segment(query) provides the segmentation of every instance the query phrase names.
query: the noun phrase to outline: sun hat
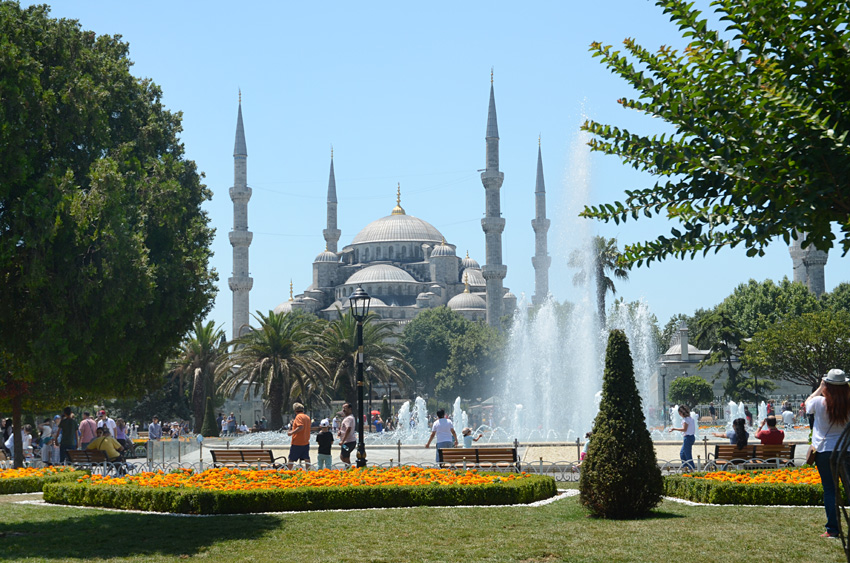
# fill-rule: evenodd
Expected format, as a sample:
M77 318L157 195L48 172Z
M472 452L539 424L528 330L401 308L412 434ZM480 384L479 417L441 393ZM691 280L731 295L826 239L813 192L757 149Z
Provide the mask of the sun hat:
M319 425L321 427L327 427L329 426L329 422L328 419L324 418L326 419L322 419Z
M469 435L473 432L472 431L469 427L463 429L462 434L464 436Z
M831 369L823 379L825 382L836 385L842 385L847 384L847 380L845 374L845 372L839 369Z

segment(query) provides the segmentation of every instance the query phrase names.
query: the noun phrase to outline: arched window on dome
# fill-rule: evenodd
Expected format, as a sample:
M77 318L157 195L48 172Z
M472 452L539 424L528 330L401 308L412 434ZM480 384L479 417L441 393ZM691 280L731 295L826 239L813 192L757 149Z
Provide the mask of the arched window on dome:
M381 248L379 247L378 246L375 250L375 259L377 260L381 260Z
M369 249L367 246L363 251L363 261L365 262L369 260Z
M394 255L394 250L393 246L390 246L388 249L388 259L391 260L393 259Z
M407 257L407 248L406 246L402 246L401 249L401 257L402 259L406 259Z
M359 263L359 249L355 249L354 254L354 261L355 263Z

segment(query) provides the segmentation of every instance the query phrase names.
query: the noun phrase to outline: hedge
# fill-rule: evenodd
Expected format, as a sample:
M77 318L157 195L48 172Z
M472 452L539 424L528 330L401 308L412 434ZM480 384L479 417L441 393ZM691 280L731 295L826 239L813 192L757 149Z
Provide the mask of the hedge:
M781 505L820 506L823 502L823 489L821 485L776 483L770 484L749 484L735 483L705 479L698 479L676 475L664 477L664 487L665 495L703 503L716 504Z
M557 492L554 478L529 475L519 480L474 486L457 485L354 487L304 487L293 489L230 491L176 488L150 488L133 485L91 485L83 483L54 483L44 486L44 500L50 503L190 514L232 514L243 513L427 506L526 504L554 496Z
M72 472L64 472L52 475L40 477L22 477L16 478L0 479L0 494L32 493L37 492L42 492L44 485L50 483L54 483L68 481L74 482L87 473L79 471Z

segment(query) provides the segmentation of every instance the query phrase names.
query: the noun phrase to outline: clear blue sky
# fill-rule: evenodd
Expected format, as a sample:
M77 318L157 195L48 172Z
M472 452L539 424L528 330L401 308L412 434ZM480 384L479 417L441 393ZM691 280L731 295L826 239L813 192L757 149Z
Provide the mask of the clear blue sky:
M232 205L227 192L233 181L232 157L237 109L237 91L241 86L248 151L248 180L254 191L249 207L249 229L255 233L249 256L254 287L250 297L251 310L267 311L288 298L290 278L298 294L312 282L311 261L323 249L330 146L334 147L342 247L367 223L389 214L395 203L396 184L401 182L403 207L411 214L433 223L458 250L484 263L484 237L479 223L484 211L484 193L477 170L484 167L484 138L491 67L495 67L495 90L501 141L502 209L507 222L503 238L508 287L517 295L534 293L532 217L538 133L542 142L551 227L552 291L559 300L570 299L572 290L560 243L571 234L557 209L566 207L566 187L576 165L569 155L584 115L638 132L662 131L664 124L616 105L618 97L633 95L629 87L589 55L591 41L619 45L626 36L653 50L662 45L683 46L683 40L654 3L644 0L521 2L267 2L171 1L121 2L115 1L53 1L52 16L79 19L83 27L99 34L121 34L129 43L136 76L151 78L163 88L166 107L183 112L183 139L188 157L196 161L214 195L206 207L216 232L212 265L219 273L219 293L211 317L230 334L231 293L227 286L233 263L227 235L232 226ZM715 305L743 281L792 276L787 246L778 241L763 258L749 259L740 248L703 258L676 260L632 270L629 281L617 282L618 294L629 300L645 298L662 324L672 315ZM622 201L624 189L650 186L655 182L609 156L590 156L590 202ZM621 225L593 224L597 233L626 243L669 232L667 221L657 220ZM826 268L827 290L850 277L848 260L833 250Z

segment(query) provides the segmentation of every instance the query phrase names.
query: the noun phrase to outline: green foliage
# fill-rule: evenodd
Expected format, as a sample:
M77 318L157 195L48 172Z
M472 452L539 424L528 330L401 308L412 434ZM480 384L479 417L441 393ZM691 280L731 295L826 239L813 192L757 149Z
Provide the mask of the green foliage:
M120 417L128 421L135 421L141 423L149 422L154 414L159 416L161 420L188 420L192 414L187 394L179 389L179 380L166 375L160 378L140 399L134 396L103 402L113 419Z
M748 394L745 383L747 378L736 365L735 361L739 353L744 337L734 320L724 309L719 307L700 316L696 323L695 340L700 347L709 349L709 354L700 362L700 366L707 366L719 364L724 364L727 377L724 390L727 396L749 400L756 399L755 395Z
M610 239L600 236L594 236L592 254L588 256L585 252L578 250L572 252L569 258L569 265L578 270L573 279L574 285L585 285L592 272L596 284L597 314L601 325L606 326L606 312L605 303L606 295L609 291L616 296L616 287L609 274L618 279L628 280L628 270L619 264L621 255L617 246L617 241L614 237Z
M822 295L821 298L824 308L833 311L841 311L850 313L850 283L845 282L836 286L833 291Z
M220 433L221 429L220 425L217 423L215 411L211 397L207 397L203 420L203 424L200 433L205 437L218 437Z
M713 400L713 393L711 384L701 377L696 374L691 376L675 378L670 385L668 393L669 400L671 404L687 405L690 409L698 404L707 403Z
M181 395L184 388L184 382L188 381L192 390L192 410L194 426L193 432L200 433L203 422L206 399L214 395L215 390L214 377L218 365L223 362L227 353L226 339L221 327L216 328L212 320L205 324L200 321L196 321L193 331L184 338L178 356L173 362L173 376L177 378L179 382Z
M742 361L756 375L810 386L813 390L817 388L823 376L830 369L838 366L842 367L850 365L850 313L843 312L822 311L784 319L755 334L743 349Z
M627 519L643 516L660 503L663 485L652 441L646 425L634 376L634 371L627 338L621 330L610 331L607 348L602 394L599 412L595 420L587 457L583 463L579 483L581 503L598 517Z
M437 396L447 401L453 401L455 397L479 397L491 392L502 365L503 356L506 344L505 333L487 325L473 322L463 336L451 341L449 358L446 367L438 372L435 377Z
M582 128L592 133L591 149L619 157L627 164L661 178L655 186L626 191L626 201L586 208L581 215L616 222L661 215L678 222L667 237L625 246L623 262L632 266L672 256L685 257L742 244L749 256L764 255L764 247L781 237L787 244L795 234L806 233L805 243L826 251L836 242L831 227L839 224L844 252L850 251L850 192L844 172L850 165L850 152L845 144L850 125L846 108L850 99L850 59L846 55L846 29L850 13L845 2L788 2L781 0L720 1L711 3L726 31L715 31L688 0L657 0L658 4L690 43L682 53L664 45L653 53L627 38L624 42L625 54L598 43L591 44L591 53L638 92L637 99L621 98L620 105L664 120L674 126L674 133L648 137L589 120Z
M521 480L510 481L478 486L457 485L364 487L305 487L293 489L238 491L214 491L165 488L144 488L130 485L114 486L79 484L66 485L62 484L44 486L44 498L46 502L83 506L93 506L161 512L197 514L230 514L243 513L427 506L526 504L554 496L557 492L554 479L546 476L527 476Z
M25 477L4 479L0 479L0 495L7 494L13 494L41 492L44 485L48 483L67 482L74 482L87 473L80 471L74 471L39 477Z
M822 485L806 484L768 483L760 484L745 484L673 475L664 477L664 494L697 502L715 504L821 506L823 502L823 489Z
M730 296L718 305L717 310L725 313L743 334L746 337L751 337L757 332L784 318L798 317L803 314L823 310L823 304L804 284L790 282L786 277L777 284L770 279L760 282L751 279L748 283L738 285Z
M392 414L388 398L385 396L382 401L381 412L381 417L385 422L391 418Z

